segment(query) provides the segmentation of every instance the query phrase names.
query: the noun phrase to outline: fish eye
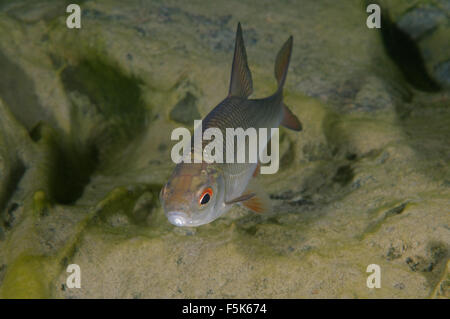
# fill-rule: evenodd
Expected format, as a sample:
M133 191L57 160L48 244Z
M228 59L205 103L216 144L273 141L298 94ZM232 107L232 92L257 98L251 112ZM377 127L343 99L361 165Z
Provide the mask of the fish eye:
M210 200L213 194L213 193L212 189L208 187L202 193L199 199L199 203L200 205L204 205L208 203Z

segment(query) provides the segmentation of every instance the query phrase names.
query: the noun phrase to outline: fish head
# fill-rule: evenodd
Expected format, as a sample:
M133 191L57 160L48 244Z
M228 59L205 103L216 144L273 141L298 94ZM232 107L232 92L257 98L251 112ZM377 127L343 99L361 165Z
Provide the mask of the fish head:
M186 164L182 163L177 165L172 175L166 184L162 189L160 195L160 199L166 215L169 221L175 226L188 227L198 226L209 223L223 214L226 208L225 201L225 188L223 175L219 169L215 168L211 165L200 164Z

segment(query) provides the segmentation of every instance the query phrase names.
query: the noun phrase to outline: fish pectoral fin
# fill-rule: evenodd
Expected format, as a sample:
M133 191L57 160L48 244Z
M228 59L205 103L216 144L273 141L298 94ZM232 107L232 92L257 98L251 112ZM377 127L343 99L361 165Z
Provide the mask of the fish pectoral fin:
M231 204L240 203L244 201L250 200L252 197L256 195L257 194L251 193L247 193L247 192L242 195L236 198L226 202L224 203L228 205Z
M270 199L266 192L260 187L259 183L257 183L255 179L252 179L249 184L244 194L240 196L238 201L234 200L233 202L239 203L248 209L254 212L258 213L262 213L269 212L272 207Z
M302 125L300 121L284 103L283 102L282 108L283 106L283 118L281 124L282 125L287 128L297 131L301 131L302 129Z
M234 56L233 59L231 76L229 92L229 96L241 97L246 98L253 93L253 89L252 78L250 70L248 66L247 59L246 50L244 44L242 35L242 31L240 23L238 24L236 35Z
M256 177L259 176L260 172L261 166L260 162L258 161L257 165L253 174L252 177Z
M256 213L263 213L267 212L271 210L271 207L270 202L268 202L265 198L257 196L253 196L252 198L244 202L241 202L242 205L248 209Z

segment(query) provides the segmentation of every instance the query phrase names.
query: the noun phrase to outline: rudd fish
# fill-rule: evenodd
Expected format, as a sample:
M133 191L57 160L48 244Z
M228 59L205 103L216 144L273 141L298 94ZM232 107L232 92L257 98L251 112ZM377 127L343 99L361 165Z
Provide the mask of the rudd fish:
M177 164L168 182L161 190L160 199L166 215L169 221L176 226L197 226L210 223L225 213L235 204L240 204L255 212L264 212L271 209L270 200L265 192L258 187L252 178L257 172L258 164L249 162L239 163L208 163L204 161L200 163L188 163L182 162ZM281 125L299 132L302 128L301 123L283 102L282 90L286 77L292 49L293 37L289 37L277 55L275 65L275 74L278 84L278 90L272 95L262 99L247 99L252 92L252 77L247 62L247 58L243 40L240 22L237 29L234 56L232 65L231 78L228 96L213 109L203 120L202 132L211 127L219 128L225 135L226 128L256 128L277 128ZM196 150L192 147L190 156L195 157ZM244 143L248 143L248 139L244 139Z

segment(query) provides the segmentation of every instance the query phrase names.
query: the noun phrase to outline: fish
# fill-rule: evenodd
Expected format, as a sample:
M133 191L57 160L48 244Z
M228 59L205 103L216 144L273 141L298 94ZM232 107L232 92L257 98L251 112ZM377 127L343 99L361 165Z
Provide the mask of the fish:
M166 216L171 224L181 227L195 227L210 223L226 213L233 205L239 204L256 213L263 213L271 210L270 198L256 180L260 163L245 161L241 163L212 163L204 160L199 163L191 162L181 162L177 164L167 182L160 191L160 200ZM196 128L203 132L209 128L218 128L225 135L226 128L241 128L245 130L252 127L257 130L261 128L277 128L281 125L295 131L302 131L302 125L300 121L283 102L283 88L286 78L293 45L293 36L289 37L276 56L275 65L275 75L278 85L277 90L270 96L258 99L248 99L253 92L252 76L247 61L247 56L242 34L241 24L238 23L236 34L234 51L228 95L215 107L206 116L202 121L202 126ZM202 151L191 147L189 156L193 159ZM247 138L243 143L249 143Z

